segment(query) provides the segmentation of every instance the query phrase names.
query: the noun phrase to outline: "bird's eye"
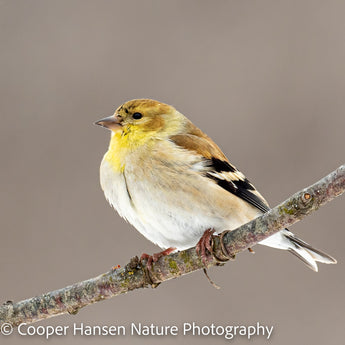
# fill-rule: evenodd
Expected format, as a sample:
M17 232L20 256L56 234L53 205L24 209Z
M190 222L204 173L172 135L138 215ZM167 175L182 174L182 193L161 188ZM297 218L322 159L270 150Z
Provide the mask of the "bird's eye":
M133 119L137 119L135 120L142 118L143 116L141 113L137 112L132 115Z

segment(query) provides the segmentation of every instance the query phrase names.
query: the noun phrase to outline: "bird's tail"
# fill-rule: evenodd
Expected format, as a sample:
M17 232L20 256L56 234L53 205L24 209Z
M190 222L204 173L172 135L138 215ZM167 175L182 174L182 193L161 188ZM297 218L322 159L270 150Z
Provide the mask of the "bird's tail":
M329 255L309 245L309 244L298 238L291 232L287 228L281 231L260 242L261 244L281 249L287 250L296 256L304 262L308 267L317 272L318 270L317 262L329 264L334 264L338 262L335 259Z

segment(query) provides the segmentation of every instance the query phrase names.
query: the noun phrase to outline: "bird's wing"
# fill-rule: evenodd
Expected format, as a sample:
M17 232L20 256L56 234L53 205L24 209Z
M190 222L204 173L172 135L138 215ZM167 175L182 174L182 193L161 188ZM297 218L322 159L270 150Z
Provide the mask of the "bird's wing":
M210 170L206 170L206 177L207 177L213 180L221 187L237 196L246 201L253 206L265 213L269 210L268 205L266 201L255 188L247 178L227 161L223 161L215 158L212 158L206 162L208 169Z
M231 165L227 158L216 144L205 134L199 129L190 123L189 125L191 129L188 134L180 134L170 137L170 140L178 146L187 150L191 150L200 155L203 162L202 169L203 174L224 189L244 200L264 213L268 211L269 207L267 202L244 175L244 174L237 170L235 166Z

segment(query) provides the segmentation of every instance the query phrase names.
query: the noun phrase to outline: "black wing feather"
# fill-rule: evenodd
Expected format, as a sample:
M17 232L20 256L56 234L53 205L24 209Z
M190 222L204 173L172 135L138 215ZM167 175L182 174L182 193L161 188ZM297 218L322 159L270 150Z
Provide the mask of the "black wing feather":
M262 201L260 197L250 191L252 191L256 189L250 182L247 178L229 181L218 177L210 173L213 171L217 173L231 172L235 172L238 170L227 162L214 158L210 159L212 160L208 160L207 165L209 167L209 171L205 173L207 177L213 180L221 187L244 200L264 213L268 211L269 207Z

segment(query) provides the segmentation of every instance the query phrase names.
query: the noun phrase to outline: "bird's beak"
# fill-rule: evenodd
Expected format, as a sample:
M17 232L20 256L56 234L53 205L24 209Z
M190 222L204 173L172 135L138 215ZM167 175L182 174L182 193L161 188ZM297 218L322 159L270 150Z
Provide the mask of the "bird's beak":
M119 117L114 115L111 115L111 116L104 118L94 123L96 125L98 125L111 130L116 130L121 128L122 127L121 120L123 120Z

